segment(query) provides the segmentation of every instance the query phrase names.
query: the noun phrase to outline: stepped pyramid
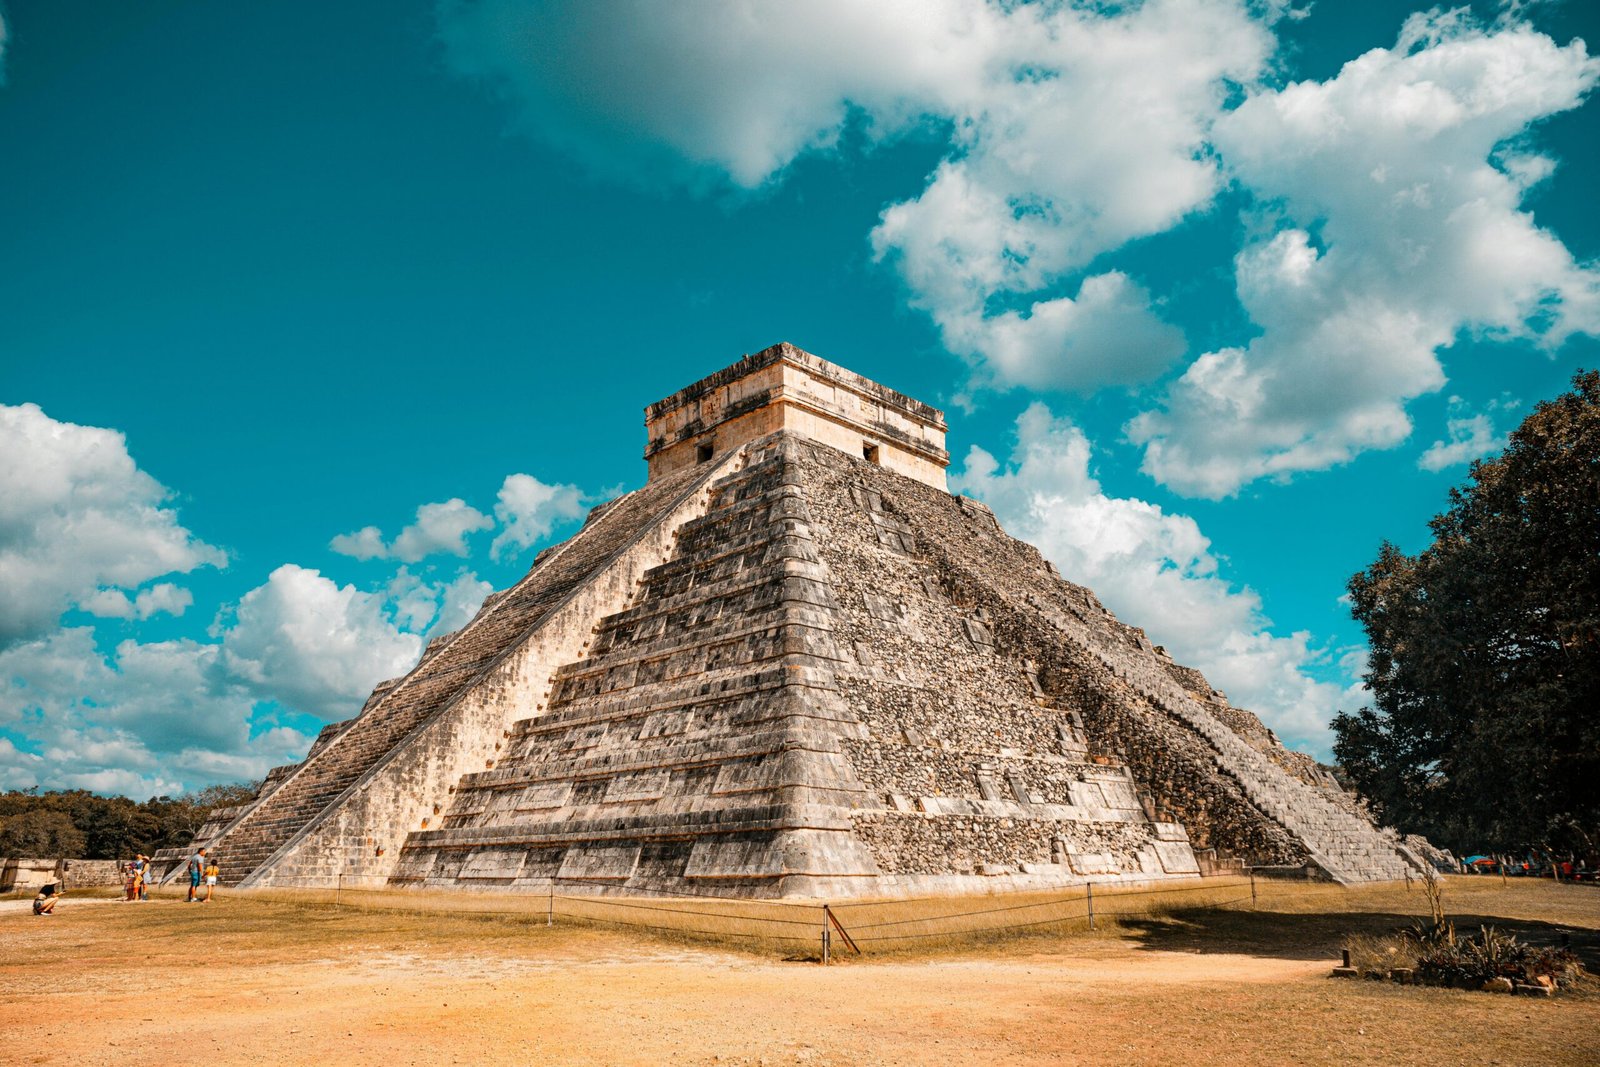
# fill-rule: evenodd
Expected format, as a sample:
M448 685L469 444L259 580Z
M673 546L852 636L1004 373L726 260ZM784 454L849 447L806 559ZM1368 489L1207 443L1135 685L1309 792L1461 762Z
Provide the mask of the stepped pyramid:
M947 492L942 413L784 343L765 350L646 408L648 484L593 511L577 536L540 554L521 582L491 597L463 630L433 642L409 675L379 685L356 719L326 727L303 763L272 772L257 798L209 832L226 883L250 886L355 884L525 891L664 889L757 896L865 896L1188 878L1229 863L1289 865L1344 883L1398 878L1425 861L1366 815L1310 758L1286 751L1263 725L1056 572L1033 547L1008 537L984 505Z

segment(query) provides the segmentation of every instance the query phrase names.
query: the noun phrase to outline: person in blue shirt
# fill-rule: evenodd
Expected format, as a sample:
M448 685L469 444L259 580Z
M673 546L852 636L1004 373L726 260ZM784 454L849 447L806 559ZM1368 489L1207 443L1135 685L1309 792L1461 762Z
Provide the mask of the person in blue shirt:
M205 865L206 848L202 847L188 859L187 870L189 878L189 886L187 902L196 902L200 899L197 894L200 886Z

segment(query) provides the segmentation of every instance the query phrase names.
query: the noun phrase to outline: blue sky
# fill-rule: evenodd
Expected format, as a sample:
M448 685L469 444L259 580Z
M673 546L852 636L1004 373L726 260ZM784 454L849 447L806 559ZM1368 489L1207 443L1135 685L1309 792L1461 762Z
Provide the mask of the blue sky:
M1008 526L1299 747L1326 756L1332 712L1360 705L1361 636L1338 598L1384 537L1416 550L1450 488L1536 403L1600 360L1600 229L1590 192L1599 169L1592 4L1526 3L1444 11L1407 5L1160 0L1104 8L949 1L861 4L421 2L244 5L8 1L0 63L0 558L0 787L76 786L143 796L247 777L301 755L321 724L353 714L373 682L408 668L426 637L456 627L598 501L643 481L641 406L750 352L784 339L948 410L954 483L993 504Z

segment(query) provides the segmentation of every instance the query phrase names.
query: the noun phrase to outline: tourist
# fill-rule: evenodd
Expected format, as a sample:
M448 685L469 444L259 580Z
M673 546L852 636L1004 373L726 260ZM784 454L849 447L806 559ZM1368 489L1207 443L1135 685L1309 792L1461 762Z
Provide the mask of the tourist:
M61 895L55 883L43 885L33 902L33 915L52 916L54 909Z
M121 866L124 888L124 902L130 902L136 900L136 876L133 862L131 861Z
M148 871L147 857L143 854L137 854L131 864L132 882L132 887L129 899L138 902L147 901L146 883Z
M205 890L204 902L211 902L219 874L219 867L214 860L208 860L205 870Z
M188 859L187 870L189 878L189 888L186 902L199 902L198 892L201 882L205 864L206 849L202 846Z

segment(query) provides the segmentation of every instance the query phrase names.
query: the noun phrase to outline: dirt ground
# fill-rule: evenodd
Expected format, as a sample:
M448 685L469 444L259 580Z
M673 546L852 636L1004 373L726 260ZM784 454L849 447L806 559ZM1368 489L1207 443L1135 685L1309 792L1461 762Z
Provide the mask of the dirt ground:
M136 905L68 898L54 918L34 918L23 902L0 904L0 1061L11 1064L242 1063L401 1064L1119 1064L1600 1064L1600 987L1595 983L1550 1001L1329 979L1344 934L1393 930L1423 908L1419 896L1391 888L1267 898L1257 907L1125 920L1095 933L1049 934L937 954L853 959L824 968L814 960L665 941L626 931L567 925L545 928L542 915L451 915L224 896L205 906L169 898ZM1567 931L1593 970L1600 969L1600 888L1451 878L1445 902L1463 929L1485 921L1547 943Z

